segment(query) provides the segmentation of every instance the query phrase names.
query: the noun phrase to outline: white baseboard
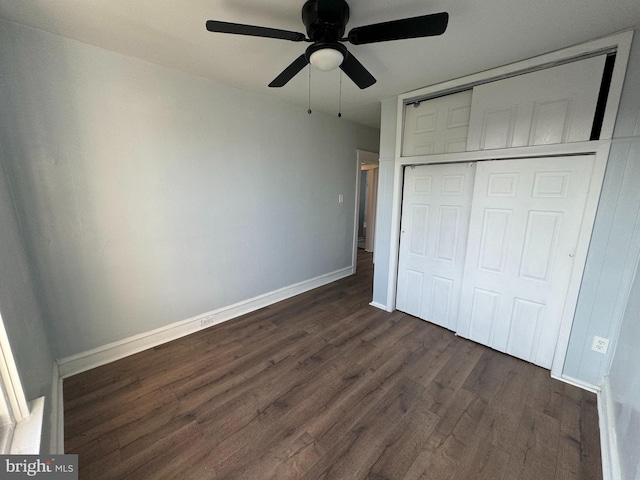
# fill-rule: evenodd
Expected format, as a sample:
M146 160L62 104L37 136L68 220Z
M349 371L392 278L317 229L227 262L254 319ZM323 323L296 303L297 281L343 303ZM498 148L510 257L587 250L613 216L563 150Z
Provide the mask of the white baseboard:
M59 375L62 379L120 359L227 321L240 316L346 277L352 274L353 266L345 268L305 281L264 294L238 303L195 316L191 318L114 342L97 348L58 360Z
M58 363L54 364L52 384L51 404L50 447L50 454L64 454L64 418L63 395L63 380L59 372Z
M551 377L555 379L563 382L594 393L598 393L600 390L600 388L596 386L591 384L569 376L564 375L558 376L552 373Z
M603 474L603 480L617 480L621 478L621 473L619 455L615 425L614 405L609 382L609 377L605 376L603 380L603 385L598 395L598 409L601 447L601 451Z
M369 305L374 307L385 311L389 311L387 307L387 306L377 302L370 302L370 304Z

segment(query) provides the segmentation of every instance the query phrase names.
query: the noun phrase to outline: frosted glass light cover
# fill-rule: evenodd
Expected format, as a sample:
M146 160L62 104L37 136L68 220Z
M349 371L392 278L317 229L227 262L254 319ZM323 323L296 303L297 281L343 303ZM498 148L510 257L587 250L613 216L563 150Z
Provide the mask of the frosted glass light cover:
M317 69L323 71L331 71L340 66L344 59L343 55L340 51L330 48L324 48L316 51L311 54L309 60L312 65Z

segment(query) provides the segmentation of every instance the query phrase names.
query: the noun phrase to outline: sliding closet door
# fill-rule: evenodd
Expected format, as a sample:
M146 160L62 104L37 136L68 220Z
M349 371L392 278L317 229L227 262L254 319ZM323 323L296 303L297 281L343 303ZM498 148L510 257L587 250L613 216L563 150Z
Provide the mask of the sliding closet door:
M459 335L550 369L557 340L572 268L574 251L578 242L593 166L593 156L479 162L477 167L458 327Z
M405 168L397 294L397 309L452 330L456 329L457 318L464 267L464 259L473 191L475 164L459 164L431 165Z
M467 151L586 141L590 138L607 55L600 56L488 83L474 87L467 139Z
M467 140L472 98L472 90L460 92L404 106L404 120L402 152L402 156L431 155L441 153L453 153L465 151Z

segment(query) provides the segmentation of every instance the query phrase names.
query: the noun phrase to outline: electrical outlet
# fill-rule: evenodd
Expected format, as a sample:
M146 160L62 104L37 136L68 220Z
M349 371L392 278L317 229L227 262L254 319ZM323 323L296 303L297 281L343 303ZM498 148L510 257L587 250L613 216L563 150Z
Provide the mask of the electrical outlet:
M608 348L609 340L598 336L594 336L593 342L592 345L592 350L602 354L606 354Z
M201 319L201 326L203 327L207 327L213 325L215 321L215 318L212 316L208 316L206 317Z

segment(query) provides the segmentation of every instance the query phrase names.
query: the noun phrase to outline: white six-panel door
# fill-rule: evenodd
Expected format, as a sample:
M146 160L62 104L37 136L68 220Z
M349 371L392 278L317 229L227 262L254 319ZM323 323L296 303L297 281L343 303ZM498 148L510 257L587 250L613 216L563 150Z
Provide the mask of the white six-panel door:
M397 297L397 309L455 331L464 269L464 261L473 189L475 165L467 163L408 167L405 172L405 176L401 232Z
M473 90L473 99L468 128L467 151L563 143L589 140L601 85L606 55L590 58L477 86Z
M477 168L465 266L458 333L462 336L546 368L551 367L573 264L573 257L578 242L594 161L592 156L480 162Z

